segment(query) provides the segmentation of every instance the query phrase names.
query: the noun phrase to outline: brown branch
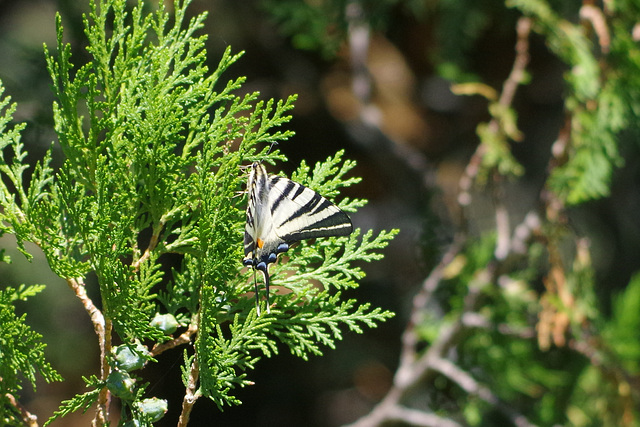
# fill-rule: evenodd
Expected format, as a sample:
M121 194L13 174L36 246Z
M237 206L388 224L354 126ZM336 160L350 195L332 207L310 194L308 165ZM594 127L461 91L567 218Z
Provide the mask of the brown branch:
M141 257L132 264L133 267L136 272L139 270L141 264L147 260L150 256L151 252L156 248L159 241L159 237L165 223L162 218L158 226L153 232L151 236L150 241L145 251Z
M470 285L463 312L457 320L442 328L437 338L424 353L418 353L419 345L423 342L415 328L422 323L426 307L434 293L441 283L446 269L454 260L466 242L466 237L461 233L454 241L440 262L423 282L420 290L414 297L411 315L402 337L402 347L399 366L395 374L392 387L382 401L377 404L370 413L351 425L351 427L371 427L381 425L390 421L399 421L418 426L459 426L458 423L422 410L411 409L403 406L403 401L414 389L439 373L436 366L460 340L466 334L478 326L472 322L465 315L476 311L480 298L480 285L497 282L497 272L501 261L516 248L521 249L523 240L529 237L532 226L518 226L518 235L509 238L509 225L505 211L500 212L499 222L502 227L502 243L497 252L498 258L477 275L477 286ZM517 34L516 55L510 75L504 83L502 92L497 102L505 108L512 104L516 91L525 78L525 73L529 60L529 38L532 22L528 17L521 17L517 25ZM481 143L470 160L460 182L460 201L462 205L470 203L471 199L469 193L473 182L479 171L486 147ZM488 397L487 390L473 380L475 393L479 393L492 402L518 425L526 426L530 425L527 420L492 395ZM362 49L353 48L364 45L357 43L361 35L354 26L351 34L352 60L361 61L362 55L357 55ZM499 119L495 117L489 124L489 131L496 133L501 131ZM353 90L366 100L366 93L358 86ZM357 73L361 68L352 65ZM530 224L537 223L528 218ZM356 24L358 19L351 18ZM467 373L465 378L472 379ZM352 17L358 15L352 12ZM359 83L366 82L364 78Z
M89 315L93 325L95 333L100 339L101 343L104 343L105 327L105 320L102 313L95 305L91 299L87 296L85 285L82 278L68 278L66 280L69 287L73 290L75 294L80 300L85 310Z
M197 333L198 327L196 323L192 322L186 331L176 338L167 342L160 344L155 345L151 352L151 356L155 357L164 352L178 346L186 344L190 342L193 335Z
M101 379L105 381L110 372L110 367L107 361L107 356L111 350L111 334L112 324L110 320L105 321L105 317L88 296L86 292L85 285L82 278L68 278L66 280L68 285L80 300L85 310L89 315L99 342L100 352L101 374ZM101 426L106 425L109 415L110 392L105 386L100 392L98 399L95 418L92 422L92 426Z
M590 22L599 40L599 44L602 51L605 54L609 52L611 40L609 30L602 10L594 5L590 4L584 4L579 11L580 18Z
M529 35L531 31L532 23L531 19L527 17L522 17L518 20L516 29L517 35L517 40L515 48L516 54L511 72L508 77L504 82L501 94L498 100L498 104L506 108L511 105L518 87L524 81L525 77L526 68L529 62ZM486 145L481 143L471 157L459 182L459 186L460 190L458 198L458 202L463 206L468 206L471 202L471 198L470 191L473 183L480 170L483 158L487 149ZM498 119L494 118L488 123L488 130L493 133L498 133L500 130L500 123Z
M10 404L14 407L20 412L23 423L28 427L38 427L37 416L32 414L23 406L20 403L12 394L8 393L4 395L9 401Z
M101 379L106 380L110 373L111 368L106 357L111 353L112 341L112 327L113 327L111 319L106 319L105 324L104 342L101 341L100 347L101 351L100 364L101 362ZM98 405L97 412L92 424L98 426L102 426L106 425L109 419L109 409L111 398L111 393L107 387L103 387L100 392L98 397L97 404Z
M186 389L185 395L183 399L182 409L177 426L180 427L187 427L192 409L195 403L200 396L198 389L199 367L197 358L197 354L193 359L189 376L189 380Z
M532 20L528 17L520 17L516 26L517 40L515 48L516 54L511 72L504 84L498 103L503 106L511 106L518 87L525 79L526 68L529 62L529 37L532 26Z
M414 362L416 357L416 350L419 340L415 327L421 324L424 316L424 310L433 293L437 288L442 278L445 269L453 260L462 248L463 238L458 236L443 257L440 262L423 282L420 291L413 297L411 316L402 336L402 349L400 359L400 366L405 366Z
M195 353L191 365L188 382L186 386L185 393L183 399L181 412L177 426L180 427L187 427L192 409L196 401L201 395L198 387L199 375L198 347L196 344ZM190 339L191 335L195 334L199 331L202 312L202 289L200 289L200 305L197 314L193 317L188 330L175 340L180 340L183 335L186 336L181 339Z

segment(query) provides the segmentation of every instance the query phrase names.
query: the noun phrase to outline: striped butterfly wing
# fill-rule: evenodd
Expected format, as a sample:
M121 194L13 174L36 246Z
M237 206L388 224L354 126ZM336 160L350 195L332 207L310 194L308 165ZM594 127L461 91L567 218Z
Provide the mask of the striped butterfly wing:
M348 235L352 232L352 225L348 216L334 204L309 188L285 178L273 175L268 175L264 167L258 163L253 163L248 183L249 199L247 208L244 245L245 253L244 264L260 270L263 274L267 293L267 307L269 311L269 279L268 268L269 264L275 262L278 254L287 251L291 244L301 240L320 237ZM257 285L256 281L256 301L259 301Z
M348 216L334 204L316 192L302 185L278 176L270 176L271 191L269 193L269 203L275 234L285 242L290 243L306 239L323 237L349 235L352 231L352 225Z

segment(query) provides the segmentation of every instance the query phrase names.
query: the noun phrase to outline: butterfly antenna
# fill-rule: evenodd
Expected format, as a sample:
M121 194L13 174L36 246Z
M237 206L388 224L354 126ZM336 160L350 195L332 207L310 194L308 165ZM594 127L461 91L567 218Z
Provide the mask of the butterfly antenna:
M276 141L272 141L271 145L270 145L269 149L266 154L269 154L275 145L278 145L278 142Z

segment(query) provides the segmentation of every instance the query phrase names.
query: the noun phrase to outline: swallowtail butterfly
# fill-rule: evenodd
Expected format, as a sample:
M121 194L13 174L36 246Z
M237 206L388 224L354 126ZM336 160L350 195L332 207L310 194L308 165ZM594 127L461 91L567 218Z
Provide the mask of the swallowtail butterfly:
M350 235L353 228L349 217L335 205L316 192L302 185L283 177L268 174L262 164L254 162L251 167L247 188L249 194L248 199L244 240L244 248L245 256L243 264L263 272L267 298L267 311L270 312L269 299L269 265L277 260L278 254L286 252L293 243L306 239L322 237ZM258 285L256 280L255 285L257 312L260 316Z

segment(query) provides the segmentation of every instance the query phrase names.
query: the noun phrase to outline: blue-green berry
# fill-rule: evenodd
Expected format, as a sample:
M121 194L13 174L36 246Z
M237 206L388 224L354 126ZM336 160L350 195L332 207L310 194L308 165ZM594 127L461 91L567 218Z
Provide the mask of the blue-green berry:
M137 405L140 412L148 418L151 422L155 422L161 419L166 413L168 409L168 404L166 400L153 397L153 398L144 399Z
M118 370L113 370L109 375L106 382L107 387L113 395L124 400L132 400L135 396L135 380L130 377L128 373Z
M151 322L151 325L157 328L162 331L165 335L169 335L175 332L180 325L176 318L171 314L161 314L157 313Z

